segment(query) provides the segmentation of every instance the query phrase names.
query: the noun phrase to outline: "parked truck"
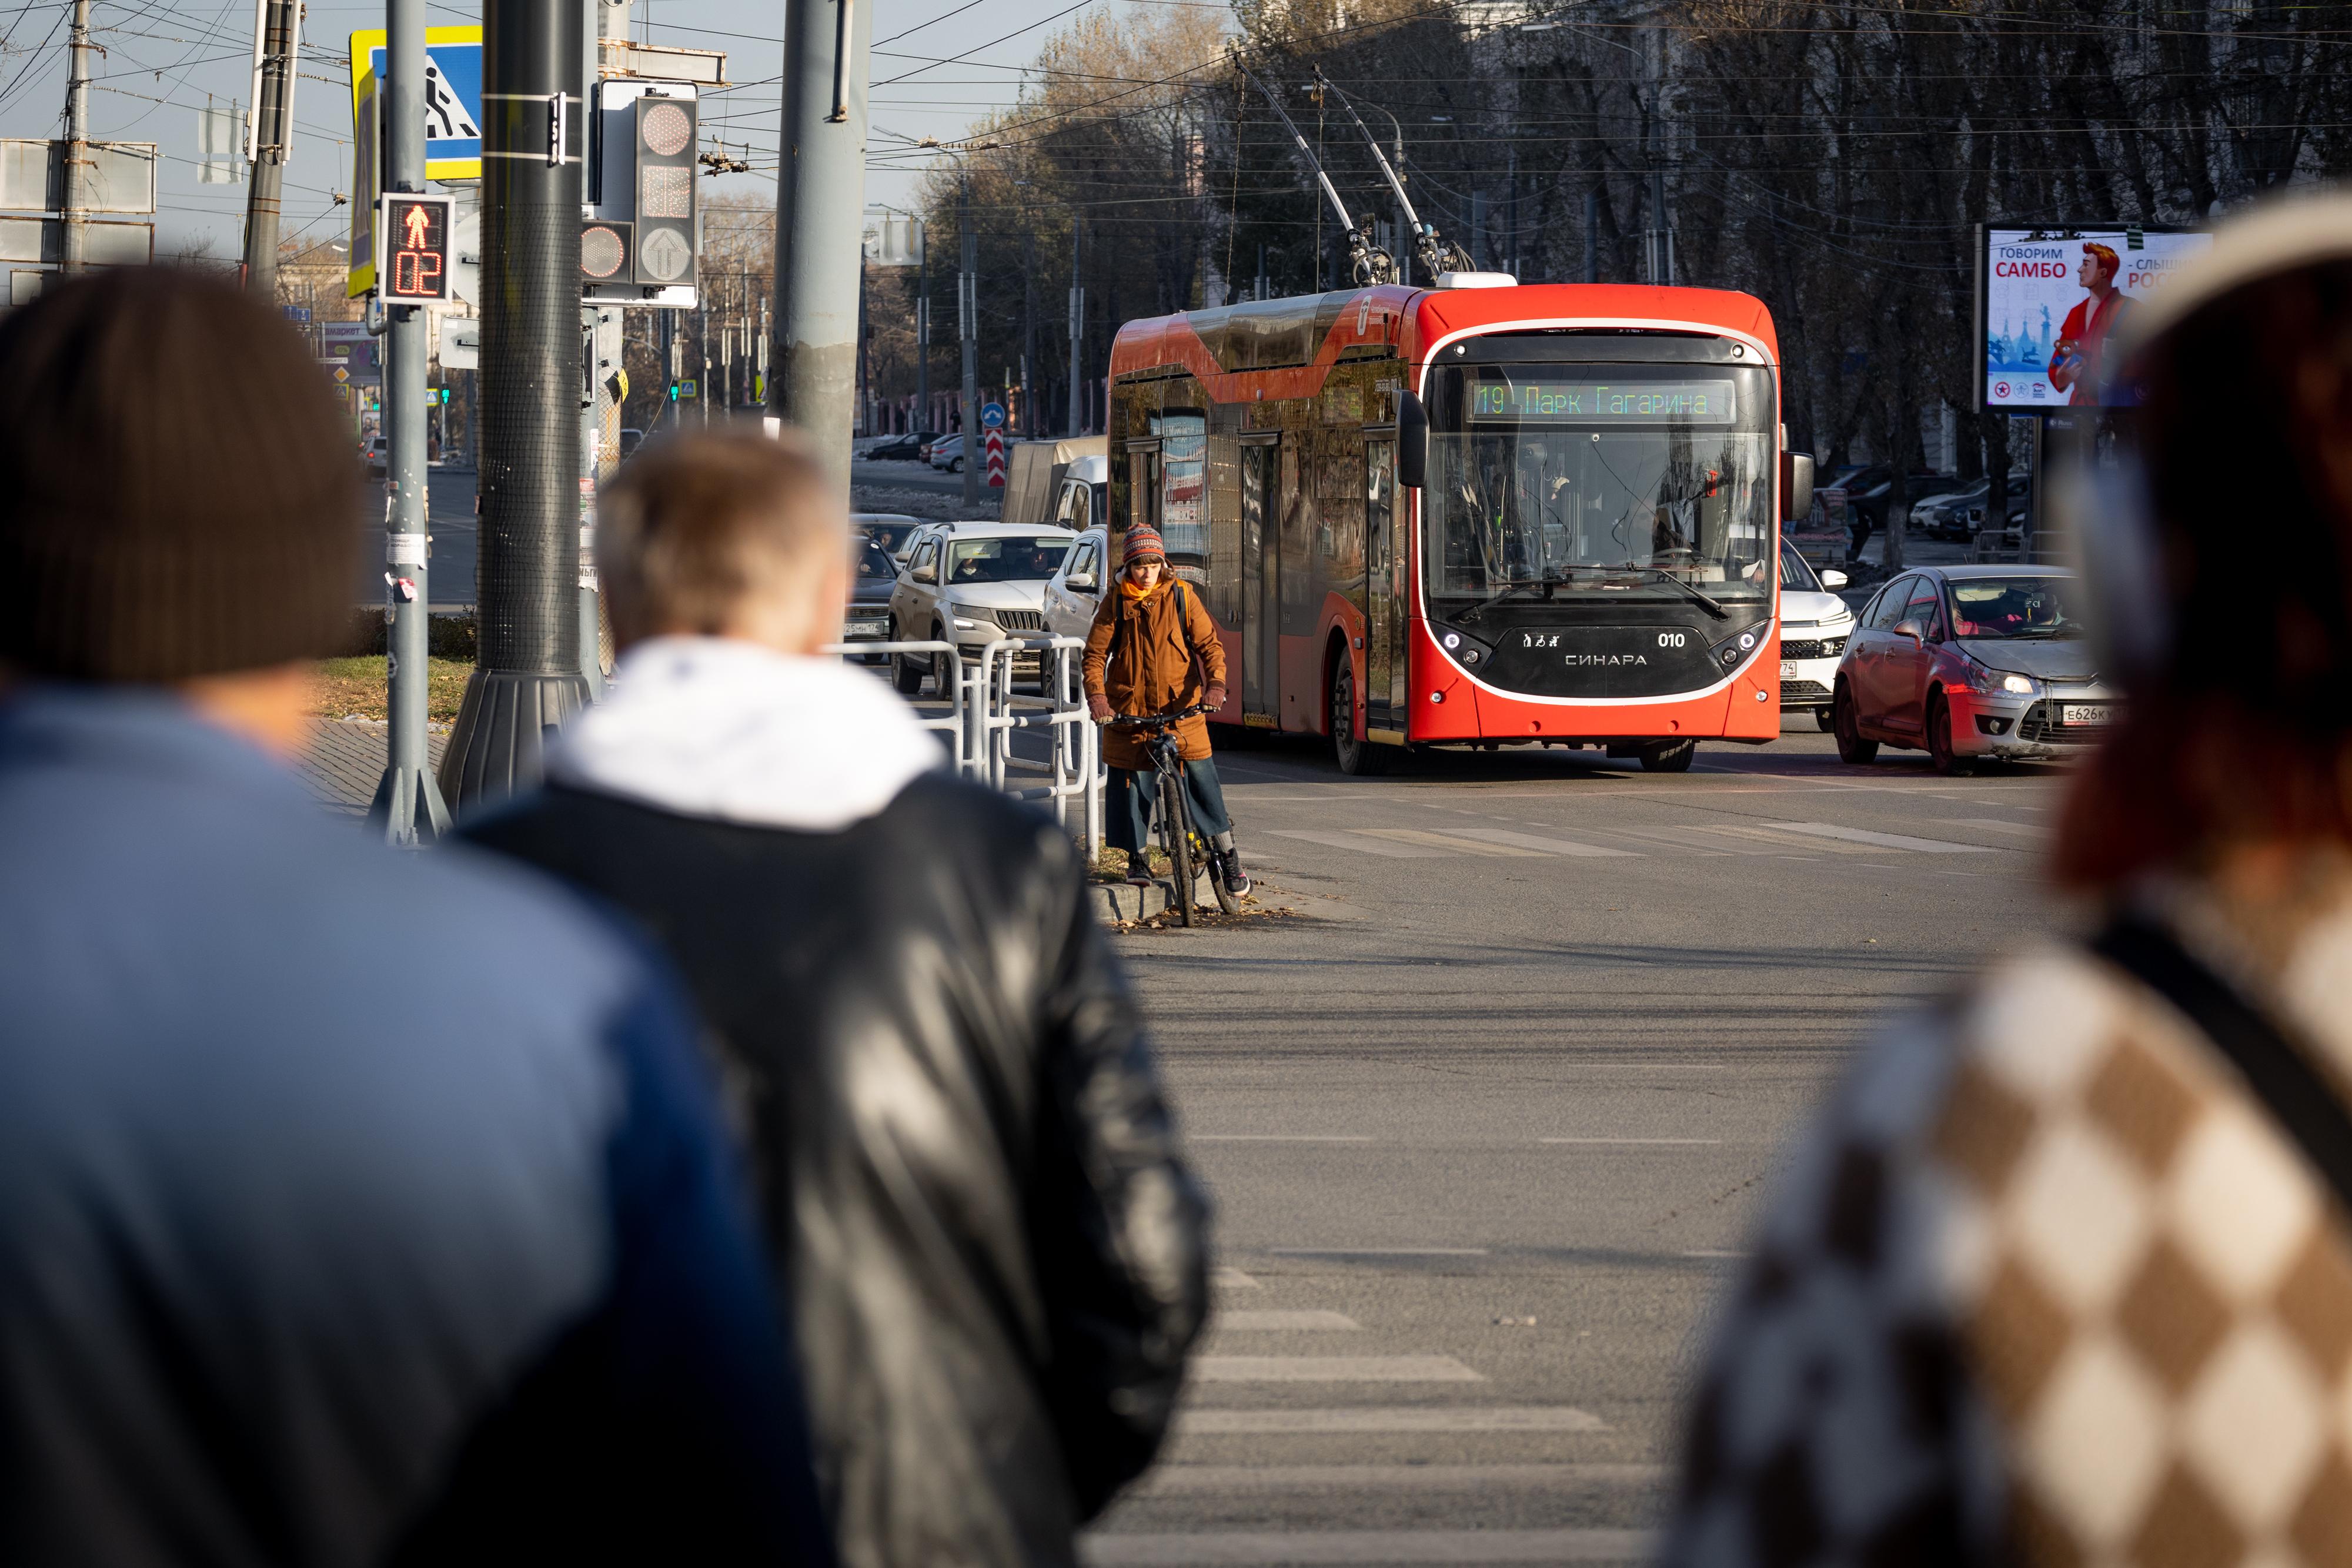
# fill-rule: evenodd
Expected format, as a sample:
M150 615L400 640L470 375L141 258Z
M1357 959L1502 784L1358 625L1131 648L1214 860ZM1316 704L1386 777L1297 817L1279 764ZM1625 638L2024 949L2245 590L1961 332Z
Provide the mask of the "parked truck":
M1007 486L1001 517L1003 522L1024 526L1053 525L1081 532L1105 517L1108 476L1106 436L1016 442L1008 446Z

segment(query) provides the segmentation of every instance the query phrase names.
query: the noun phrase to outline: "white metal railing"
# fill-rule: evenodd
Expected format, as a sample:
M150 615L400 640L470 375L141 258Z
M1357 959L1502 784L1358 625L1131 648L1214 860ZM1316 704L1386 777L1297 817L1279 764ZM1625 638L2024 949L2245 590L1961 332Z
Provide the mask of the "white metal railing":
M1088 715L1081 686L1083 640L1067 637L1001 638L982 648L978 661L968 663L958 646L943 641L836 643L820 652L845 656L923 654L938 668L937 655L945 655L946 676L935 698L949 707L942 716L917 718L921 727L946 735L958 774L1024 800L1046 802L1063 827L1075 830L1090 860L1101 852L1106 775L1101 762L1099 732ZM1049 740L1047 759L1041 765L1013 757L1011 739L1016 731L1044 731ZM1013 688L1015 662L1024 653L1036 654L1043 695L1016 693ZM1040 770L1044 781L1034 785L1007 782L1016 764Z

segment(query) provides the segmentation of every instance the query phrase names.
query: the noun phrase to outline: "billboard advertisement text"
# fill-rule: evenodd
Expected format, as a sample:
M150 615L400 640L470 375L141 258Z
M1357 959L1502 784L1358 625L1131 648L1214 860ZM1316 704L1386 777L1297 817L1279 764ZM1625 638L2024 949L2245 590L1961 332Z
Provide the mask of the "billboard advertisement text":
M2112 331L2127 317L2134 303L2162 286L2165 277L2211 243L2208 234L2130 230L2120 228L1989 228L1983 261L1985 395L1988 407L2007 410L2095 405L2129 398L2106 394L2105 350Z

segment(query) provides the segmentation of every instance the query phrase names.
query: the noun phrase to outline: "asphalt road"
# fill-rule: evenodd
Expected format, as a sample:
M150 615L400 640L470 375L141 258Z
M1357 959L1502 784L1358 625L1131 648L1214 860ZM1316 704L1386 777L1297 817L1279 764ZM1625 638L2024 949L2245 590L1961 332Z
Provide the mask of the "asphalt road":
M1988 953L2047 928L2058 914L2038 884L2038 849L2058 801L2058 776L2039 768L1945 780L1908 753L1849 768L1809 722L1766 748L1704 745L1693 773L1662 777L1565 752L1444 757L1400 778L1347 780L1311 749L1282 744L1220 758L1245 852L1265 878L1320 915L1221 929L1130 933L1115 938L1146 998L1191 1153L1216 1198L1217 1316L1165 1462L1104 1520L1088 1544L1095 1563L1533 1563L1638 1560L1663 1513L1685 1383L1709 1305L1731 1277L1780 1145L1881 1020L1955 985Z

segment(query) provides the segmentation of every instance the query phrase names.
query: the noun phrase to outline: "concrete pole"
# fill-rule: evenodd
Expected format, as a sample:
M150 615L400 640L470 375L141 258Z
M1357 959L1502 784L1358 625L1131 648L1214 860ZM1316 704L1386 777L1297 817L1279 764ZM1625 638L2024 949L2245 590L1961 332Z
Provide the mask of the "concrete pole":
M62 270L69 276L85 270L87 249L87 170L89 166L88 112L90 79L89 0L74 0L70 34L70 64L67 111L67 149L63 194Z
M919 281L916 307L917 365L917 431L930 430L929 369L930 326L928 254L926 243L919 254Z
M1084 434L1084 401L1082 388L1082 350L1084 332L1085 293L1081 280L1081 230L1074 220L1073 235L1072 283L1069 292L1068 350L1067 434L1072 439Z
M262 37L256 41L260 63L257 100L251 107L253 148L244 250L245 287L266 302L275 300L284 163L290 152L297 0L266 0Z
M387 602L388 756L372 810L390 843L409 847L436 838L448 827L449 814L428 763L426 734L429 658L428 501L425 394L429 322L420 306L389 307L382 393L387 448ZM386 191L421 193L425 188L425 76L426 63L425 0L388 0L384 128L384 176ZM268 254L273 266L276 245L272 235Z
M959 214L961 246L959 316L961 353L962 434L962 502L967 517L977 510L982 453L977 381L977 237L971 225L968 178L960 191Z
M589 699L580 664L577 555L581 363L579 241L585 118L578 95L583 18L578 0L485 0L482 379L484 392L480 485L478 659L439 772L443 793L460 810L533 787L543 774L543 737Z
M824 467L836 506L847 508L850 442L854 420L872 0L795 0L787 12L782 89L782 145L776 221L774 343L775 371L769 392L769 412L809 435Z
M579 667L592 702L604 696L601 654L599 586L593 556L597 498L602 456L603 409L609 395L602 384L612 372L600 351L603 319L618 313L583 305L581 315L584 380L580 393L580 444L577 591Z

